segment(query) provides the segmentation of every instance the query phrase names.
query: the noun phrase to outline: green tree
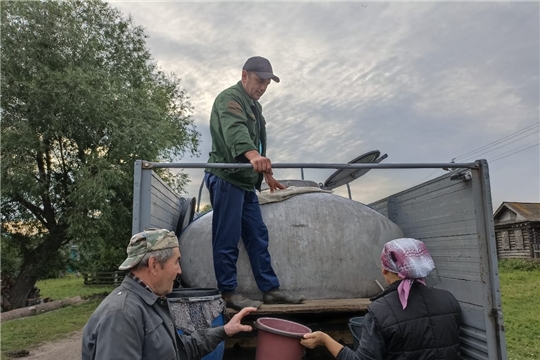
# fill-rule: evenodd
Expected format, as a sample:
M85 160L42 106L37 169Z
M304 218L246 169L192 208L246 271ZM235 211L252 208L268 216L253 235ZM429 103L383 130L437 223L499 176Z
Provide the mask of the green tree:
M6 233L2 233L1 236L0 252L2 271L2 275L6 275L13 276L17 274L20 268L21 263L21 259L15 248L12 244L13 241L16 241L11 235Z
M204 205L200 211L200 213L206 213L212 211L212 207L211 204L208 204Z
M66 247L71 243L79 245L83 261L113 270L124 257L126 244L130 236L133 182L133 165L135 160L169 161L197 151L199 135L194 126L189 101L177 78L159 70L146 47L144 30L107 3L94 0L65 2L47 1L3 2L1 6L1 139L2 229L9 237L10 249L20 256L21 264L16 283L9 294L11 303L16 307L24 306L27 295L39 277L65 266ZM182 175L163 174L175 183L177 190L185 184L186 178Z

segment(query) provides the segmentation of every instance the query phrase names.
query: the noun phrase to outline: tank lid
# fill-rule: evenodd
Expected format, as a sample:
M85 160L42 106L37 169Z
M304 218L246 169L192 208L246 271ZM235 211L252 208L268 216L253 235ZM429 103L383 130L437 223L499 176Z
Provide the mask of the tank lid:
M330 176L325 182L323 186L324 189L332 190L340 186L345 185L362 176L367 173L371 169L339 169ZM349 162L349 164L368 163L377 163L381 161L387 157L386 154L380 157L380 151L376 150L373 150L357 157Z

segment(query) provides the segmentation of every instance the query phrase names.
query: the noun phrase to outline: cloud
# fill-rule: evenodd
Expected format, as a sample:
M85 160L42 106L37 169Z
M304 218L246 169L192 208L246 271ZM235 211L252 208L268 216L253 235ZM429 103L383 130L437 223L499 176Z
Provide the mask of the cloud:
M269 58L283 82L271 85L261 101L267 121L269 140L268 156L275 162L347 162L362 153L375 149L388 154L387 162L444 162L539 121L539 3L476 3L470 2L418 3L113 3L124 12L132 14L135 23L144 26L149 34L148 46L162 70L175 72L181 78L195 109L194 118L202 137L201 158L182 161L205 162L211 145L208 129L208 120L213 100L219 92L239 81L241 67L248 57L258 54ZM491 168L494 201L539 201L540 156L537 147L494 163ZM435 171L428 169L411 171L374 170L352 184L358 200L367 202L416 184ZM312 180L323 182L332 170L305 170ZM189 193L197 194L201 172L194 171ZM299 178L299 170L279 170L279 175ZM337 191L346 194L346 188ZM484 156L496 156L496 152Z

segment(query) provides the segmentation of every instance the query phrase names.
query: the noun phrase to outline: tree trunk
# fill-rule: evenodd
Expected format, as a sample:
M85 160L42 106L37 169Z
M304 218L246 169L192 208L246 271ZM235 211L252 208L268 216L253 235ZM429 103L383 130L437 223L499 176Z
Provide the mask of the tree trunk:
M8 293L9 301L15 310L17 308L25 307L29 294L42 273L43 270L51 267L57 262L60 248L64 242L60 241L66 237L62 232L66 230L61 227L57 227L55 233L45 237L42 243L35 249L25 254L22 266L19 274L16 279L16 282Z
M0 314L0 322L31 316L62 308L63 307L69 305L74 305L82 303L83 300L79 295L74 297L45 303L23 308L18 309L6 312Z
M14 309L18 308L25 307L30 292L33 288L38 278L37 272L33 270L33 265L25 262L18 276L14 285L10 290L8 294L10 302Z

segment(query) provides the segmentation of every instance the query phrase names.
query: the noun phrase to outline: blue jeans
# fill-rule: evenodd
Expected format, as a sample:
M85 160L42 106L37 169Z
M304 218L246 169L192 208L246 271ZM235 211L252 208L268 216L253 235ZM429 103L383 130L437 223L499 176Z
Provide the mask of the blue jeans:
M212 229L213 261L219 291L234 291L237 286L237 270L236 265L238 258L239 250L238 246L241 237L247 251L256 283L261 291L266 292L280 286L278 279L271 265L271 259L268 249L268 230L262 218L257 196L255 191L246 191L210 173L206 173L204 181L210 193L210 199L213 210Z

